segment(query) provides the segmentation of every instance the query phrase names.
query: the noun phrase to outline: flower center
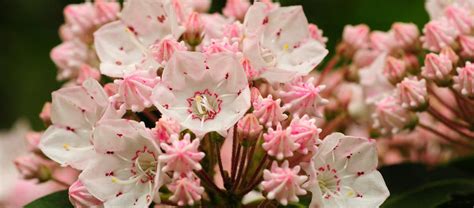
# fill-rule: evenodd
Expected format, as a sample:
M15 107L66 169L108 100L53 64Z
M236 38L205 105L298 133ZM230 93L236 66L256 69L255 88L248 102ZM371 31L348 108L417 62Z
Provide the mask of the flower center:
M221 108L222 101L217 94L209 92L209 90L205 89L207 90L195 92L193 97L187 99L188 103L188 111L192 116L193 119L198 119L204 121L212 119L220 112Z
M331 168L328 164L326 167L322 167L318 169L318 177L317 175L318 183L324 198L329 199L327 198L338 196L341 189L340 184L341 180L338 175L336 170Z
M130 159L117 155L121 159L131 164L131 168L126 168L118 172L117 174L123 171L130 171L132 175L127 179L122 179L115 177L115 172L109 175L113 176L112 181L113 183L124 184L129 184L141 182L142 183L154 183L154 178L156 174L157 168L158 163L157 158L154 152L150 150L145 146L144 148L136 151L134 157Z

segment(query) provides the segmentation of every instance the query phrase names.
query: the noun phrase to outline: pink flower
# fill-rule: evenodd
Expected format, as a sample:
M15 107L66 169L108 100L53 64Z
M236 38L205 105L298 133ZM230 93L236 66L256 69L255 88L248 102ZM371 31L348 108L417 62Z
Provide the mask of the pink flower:
M353 57L353 63L358 67L363 68L361 67L366 67L372 64L376 59L381 54L380 51L373 50L367 49L362 49L356 51Z
M74 207L78 208L97 207L102 206L103 202L94 197L86 188L81 182L82 181L78 180L72 184L69 188L69 199L71 203L72 203Z
M285 85L285 86L279 93L283 102L285 103L285 108L290 112L294 114L302 116L302 115L307 114L310 116L322 117L322 113L320 112L320 108L328 103L329 101L321 96L321 92L325 89L325 85L317 86L314 85L314 76L305 81L302 79L297 79L294 81Z
M109 102L108 97L103 89L97 81L92 79L88 79L80 86L66 87L52 93L51 120L52 124L44 133L40 142L39 147L45 155L64 166L69 165L77 169L82 169L86 167L90 159L96 156L92 143L92 139L91 134L98 121L105 119L120 118L124 113L125 108L115 109Z
M457 90L463 95L469 97L474 97L474 64L469 63L471 62L466 62L466 66L457 68L457 72L459 74L452 79L454 79L454 83L453 87Z
M369 36L370 42L370 47L375 50L388 52L392 50L397 44L396 40L394 36L393 32L392 32L373 31Z
M293 137L290 136L291 132L291 128L283 129L282 128L281 124L278 124L276 128L277 129L269 128L268 132L263 135L264 139L264 143L262 145L263 149L267 151L268 155L276 157L277 160L282 160L285 158L292 157L294 152L300 148L300 144L295 141Z
M383 71L385 67L387 54L382 52L369 66L359 69L360 84L364 92L365 101L370 103L387 93L392 92L394 87L388 80L386 76L384 76Z
M250 5L250 2L247 0L228 0L223 10L223 14L228 17L232 17L238 20L243 20L246 13Z
M95 48L98 56L101 62L100 67L101 73L107 76L118 78L125 76L134 71L139 70L156 71L160 65L155 59L151 51L153 44L159 43L162 39L170 37L177 39L182 35L183 28L178 25L174 11L165 0L128 0L121 13L120 20L106 24L94 33Z
M402 107L407 108L413 110L421 110L427 107L428 98L428 94L426 86L426 80L423 79L419 80L415 77L406 77L403 81L397 84L396 95L402 105Z
M97 80L100 80L100 72L96 69L88 65L82 65L80 68L78 78L77 76L76 82L77 84L81 84L86 80L90 78Z
M199 149L200 139L196 137L191 143L191 136L188 134L184 135L183 139L179 141L179 135L175 134L171 136L171 144L161 143L160 147L164 150L164 154L160 155L158 159L165 164L162 169L163 172L173 171L175 175L185 174L194 170L201 170L202 168L199 162L206 155L202 152L199 152L198 147Z
M301 168L300 166L296 166L292 168L289 167L289 162L285 160L279 168L277 161L273 161L272 165L270 170L266 169L263 174L264 180L261 184L262 184L262 189L267 192L266 197L271 200L275 199L281 204L285 206L288 205L288 202L298 202L299 200L298 195L305 195L306 191L301 186L307 181L308 177L303 175L299 175Z
M161 150L153 140L150 130L145 127L144 123L139 123L133 120L119 119L110 119L101 122L96 126L93 132L93 139L94 148L97 152L80 175L79 179L90 193L99 200L104 202L104 207L115 207L119 206L128 207L148 207L151 203L162 184L163 177L158 159L161 154Z
M249 8L245 18L244 26L245 36L242 49L245 58L248 59L253 68L258 72L259 76L254 78L263 78L272 83L283 83L288 82L296 77L306 75L316 67L328 53L322 44L311 38L308 28L308 22L301 6L280 7L269 11L264 3L258 2Z
M72 40L74 41L69 41L65 42L55 47L51 52L50 56L51 58L58 68L58 72L57 79L60 80L70 79L75 77L79 75L79 71L81 67L89 62L91 55L91 53L85 44L76 40Z
M395 40L400 47L403 48L413 48L417 46L415 45L418 40L419 35L419 31L416 25L412 23L394 23L391 29L392 29Z
M341 207L365 207L369 208L378 207L382 204L389 195L389 192L381 174L376 170L378 162L378 158L376 148L376 143L370 139L347 136L340 133L334 133L324 138L311 162L305 170L310 176L309 181L303 185L312 193L312 199L309 207L319 207L324 208Z
M204 29L204 24L201 18L199 13L195 12L192 12L187 19L184 25L185 25L185 29L186 29L183 35L183 38L188 44L192 46L196 46L200 44L201 43Z
M327 38L323 36L323 31L320 29L319 29L317 25L309 23L308 28L310 35L311 38L317 41L325 47L328 40Z
M223 28L223 36L227 38L232 41L236 40L239 41L243 38L243 27L242 23L236 21L230 24L225 25Z
M275 126L281 122L282 121L288 118L288 117L284 112L286 109L286 107L281 107L280 105L281 101L280 99L274 100L273 99L272 95L268 95L265 99L260 96L256 101L253 102L254 111L253 112L255 116L259 119L260 123L261 123L268 127Z
M125 104L126 108L131 110L135 112L139 112L144 110L144 109L152 106L151 96L153 88L159 83L159 78L155 73L148 71L137 71L129 74L120 79L115 80L114 83L118 85L118 90L116 98L117 99Z
M292 120L289 127L290 129L290 135L296 143L300 144L298 151L303 154L308 154L308 152L314 153L316 150L316 145L319 139L319 134L323 130L316 126L316 119L311 118L307 115L302 116L304 117L295 116Z
M466 57L474 57L474 36L459 35L459 41L461 45L462 50L461 54Z
M343 34L343 41L349 45L354 49L356 50L360 49L365 48L368 46L369 38L369 34L370 30L368 26L364 24L361 24L357 25L347 25L344 27Z
M414 120L416 121L413 114L399 104L399 101L393 96L386 96L380 100L375 103L375 110L372 115L373 123L373 127L379 130L382 134L386 135L395 134L405 129L412 127Z
M442 18L437 20L433 20L426 24L423 30L424 36L421 37L421 41L423 42L423 47L426 49L437 52L444 48L444 47L448 47L452 46L455 42L456 38L458 35L457 31L446 19Z
M166 143L170 143L171 141L170 142L171 135L175 134L179 134L180 132L181 127L179 123L175 120L165 116L162 116L156 123L154 128L152 129L153 135L158 144L163 142Z
M395 84L399 82L404 78L407 73L407 67L405 61L404 61L391 56L387 58L383 73L392 84Z
M263 129L263 127L259 122L256 116L255 115L250 113L251 114L248 114L237 123L237 131L244 141L249 141L253 142L257 140L259 136Z
M169 190L173 193L169 199L174 202L175 202L180 206L191 205L192 207L196 201L200 201L204 192L204 188L200 185L200 181L193 173L189 173L179 176L173 177L172 182L167 186Z
M250 106L250 92L245 73L237 57L235 54L221 53L207 55L196 52L190 52L178 51L171 59L164 70L162 77L162 81L154 90L152 98L153 102L162 114L174 119L180 123L184 128L188 128L195 133L201 135L211 131L216 131L223 134L239 120L246 112Z
M150 50L153 57L157 62L161 64L165 64L171 58L175 51L183 51L187 50L186 45L185 47L184 42L177 42L174 38L170 37L166 37L156 44L152 45Z
M437 55L433 53L429 53L431 54L427 54L424 62L425 66L420 70L422 70L421 74L427 79L432 80L439 84L442 84L449 83L452 77L451 72L452 74L453 68L453 64L449 57L442 54L438 55Z
M471 33L474 26L474 18L468 9L458 6L448 6L444 11L445 16L448 20L457 30L460 34L469 34Z

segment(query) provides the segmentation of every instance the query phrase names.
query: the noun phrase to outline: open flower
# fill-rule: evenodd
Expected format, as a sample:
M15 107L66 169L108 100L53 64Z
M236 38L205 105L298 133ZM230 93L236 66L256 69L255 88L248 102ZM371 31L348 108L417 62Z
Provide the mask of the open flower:
M296 166L292 168L289 167L289 161L284 161L280 168L275 160L272 165L270 170L264 170L264 180L261 184L264 191L268 192L266 197L271 200L275 199L284 206L288 205L288 202L299 202L298 195L306 195L306 190L301 187L306 181L308 177L303 175L299 175L301 168L300 166Z
M222 134L239 120L246 112L250 106L250 92L245 73L236 55L227 53L219 53L207 55L196 52L191 52L177 51L169 62L163 72L162 81L155 89L152 98L155 105L163 115L165 115L176 120L184 127L189 129L195 133L200 135L212 131L216 131Z
M316 67L327 54L328 52L321 43L311 37L308 29L308 22L301 6L281 7L269 11L264 3L257 2L249 8L244 23L245 37L243 41L243 51L244 55L250 62L254 69L258 71L259 78L264 78L271 82L287 82L298 76L306 75Z
M97 122L102 119L113 118L120 118L124 113L123 108L118 111L109 103L108 97L103 89L97 81L92 79L88 79L80 86L76 86L64 88L52 93L51 119L52 125L46 130L41 139L39 146L43 153L53 160L63 165L70 165L75 168L80 169L85 168L89 159L94 157L95 153L92 144L91 133Z
M333 133L325 138L313 158L311 162L306 170L310 176L310 180L305 185L312 194L312 199L310 207L331 208L344 208L348 207L361 208L376 208L380 206L390 194L381 175L376 169L378 161L376 149L376 144L373 140L362 138L346 136L339 133Z
M115 97L116 100L125 104L126 108L131 110L135 112L143 111L144 109L152 106L152 103L150 99L153 89L159 81L159 77L154 73L150 71L136 71L124 76L123 79L118 79L113 82L118 85L118 91Z
M81 181L93 196L104 202L104 207L112 207L116 206L127 207L147 207L152 202L155 194L161 185L161 170L158 158L161 152L156 143L153 142L151 131L145 127L143 123L139 123L135 121L122 119L108 120L100 122L93 132L94 140L94 145L97 153L86 168L79 177Z
M98 56L101 61L100 68L102 74L112 77L122 77L136 70L157 70L160 63L158 63L154 57L151 49L163 39L170 35L177 40L184 30L178 24L174 11L168 1L162 0L130 0L125 3L124 8L121 13L121 20L109 23L100 28L95 34L95 46Z

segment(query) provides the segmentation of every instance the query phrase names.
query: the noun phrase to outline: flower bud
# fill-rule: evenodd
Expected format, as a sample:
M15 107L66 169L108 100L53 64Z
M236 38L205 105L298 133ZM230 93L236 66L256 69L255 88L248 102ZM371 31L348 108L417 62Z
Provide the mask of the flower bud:
M401 81L405 77L407 73L407 69L405 61L404 61L391 56L387 58L383 73L391 83L395 85L397 83Z
M223 10L223 14L228 17L233 17L238 20L243 20L247 11L250 6L250 2L247 0L228 0Z
M247 59L245 57L242 61L242 65L245 72L247 76L248 80L252 80L256 77L258 76L258 71L255 70L250 63L251 62ZM256 95L258 97L259 95L260 94ZM251 91L254 93L256 92Z
M259 122L257 118L254 114L247 114L245 117L240 120L237 124L237 130L239 137L240 139L241 137L241 142L255 142L258 138L263 129L263 127Z
M370 45L372 49L379 51L391 51L397 44L394 37L392 33L389 32L375 31L371 33L369 37L370 41Z
M201 18L199 13L195 12L194 12L189 15L189 16L185 24L186 29L183 35L183 38L186 42L187 43L193 47L194 47L200 44L202 40L203 36L204 25Z
M88 59L89 59L88 50L87 46L83 43L79 41L68 41L61 44L55 47L51 52L50 56L53 61L58 68L58 74L57 79L60 80L68 79L74 77L78 75L78 71L83 64L87 63Z
M51 104L50 102L46 102L43 106L41 113L39 115L40 119L42 120L45 125L49 126L51 123Z
M155 128L152 129L153 135L154 137L157 141L159 143L165 142L166 143L170 143L170 141L171 135L180 133L181 127L179 123L175 120L171 118L163 116L163 117L159 119L156 123Z
M328 40L327 38L323 36L323 31L320 29L319 29L317 25L313 24L309 24L308 26L308 30L311 38L317 41L323 45L325 47Z
M403 48L406 49L415 47L419 36L419 32L417 27L415 24L411 23L395 23L392 25L392 29L396 43Z
M403 107L415 111L421 111L425 110L428 106L428 94L426 86L426 80L423 79L419 80L415 77L408 78L408 77L401 82L397 84L396 94L399 100Z
M454 50L450 47L446 47L441 50L440 55L443 55L449 58L451 61L453 65L457 65L458 61L459 61L459 57Z
M383 98L375 103L375 111L372 115L372 119L374 120L373 127L379 130L381 134L388 135L395 134L405 129L411 129L416 126L417 118L415 114L400 106L398 100L392 96L388 96Z
M31 153L17 158L13 161L22 178L27 179L38 179L41 183L51 179L52 174L52 170L55 165L55 163L51 161L45 159L35 154Z
M470 34L474 26L474 20L470 12L470 11L465 8L460 7L451 5L446 8L445 8L444 12L445 16L448 20L457 30L460 34Z
M150 49L151 53L153 57L158 63L163 64L165 63L171 58L175 51L183 51L187 50L183 42L177 42L174 38L168 37L166 37L157 43L152 45Z
M423 47L426 49L437 52L446 47L452 47L454 44L458 33L456 29L452 27L446 19L439 19L437 20L433 20L426 24L423 30L424 35L421 39L423 43Z
M424 63L425 65L426 66L422 67L422 74L425 78L433 81L437 84L441 86L449 86L452 81L453 66L451 61L448 56L442 55L444 54L437 55L433 53L429 53L431 54L427 54Z
M474 56L474 38L473 36L461 35L460 37L459 35L459 40L462 50L461 55L468 58L473 58Z
M463 95L470 98L474 98L474 64L467 62L465 66L457 68L457 71L458 75L454 77L454 84L453 88L457 90Z
M369 34L370 30L368 26L364 24L354 25L347 25L344 27L343 36L343 41L354 49L356 50L360 49L365 48L368 46Z
M78 76L76 80L76 83L80 85L86 80L90 78L92 78L96 80L100 80L100 78L101 74L100 74L99 70L96 69L86 64L84 64L80 67Z
M97 207L102 205L104 203L98 199L91 194L81 182L81 181L78 180L72 184L69 188L69 199L72 205L77 208Z
M261 96L261 94L258 88L254 87L252 87L251 90L251 103L257 102L257 101Z

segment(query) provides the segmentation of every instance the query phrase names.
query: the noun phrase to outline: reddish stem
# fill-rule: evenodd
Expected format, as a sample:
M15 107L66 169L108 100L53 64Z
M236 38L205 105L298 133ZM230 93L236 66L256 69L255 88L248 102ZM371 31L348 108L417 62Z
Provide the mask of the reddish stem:
M446 135L439 131L433 128L428 125L421 123L419 123L418 126L438 136L439 136L444 139L452 143L463 146L467 146L472 147L472 145L468 143L463 141L459 141L450 137L451 136Z
M336 55L337 56L333 56L330 61L326 64L325 68L322 70L321 74L316 83L316 85L320 85L324 80L325 78L329 73L336 65L338 62L340 58L340 57Z

